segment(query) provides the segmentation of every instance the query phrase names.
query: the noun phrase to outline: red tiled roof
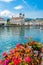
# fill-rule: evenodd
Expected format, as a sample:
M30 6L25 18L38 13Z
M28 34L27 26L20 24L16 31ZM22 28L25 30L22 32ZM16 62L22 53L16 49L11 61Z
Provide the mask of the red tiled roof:
M23 17L19 18L21 17L15 17L17 18L13 17L12 19L14 20L18 20L23 19Z

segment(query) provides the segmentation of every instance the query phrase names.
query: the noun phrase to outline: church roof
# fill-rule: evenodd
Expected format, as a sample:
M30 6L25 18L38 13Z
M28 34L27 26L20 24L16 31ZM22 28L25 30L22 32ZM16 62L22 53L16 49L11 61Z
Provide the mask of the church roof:
M12 17L13 20L18 20L23 19L23 17Z

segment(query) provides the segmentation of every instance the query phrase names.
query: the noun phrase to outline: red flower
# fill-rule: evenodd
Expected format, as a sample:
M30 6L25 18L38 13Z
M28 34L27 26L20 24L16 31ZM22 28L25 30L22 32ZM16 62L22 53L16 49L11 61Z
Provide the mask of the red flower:
M15 44L17 45L15 46L19 48L20 46L20 44Z
M22 58L18 58L18 59L19 64L22 60Z
M14 65L17 65L18 64L18 60L16 59L14 59Z
M23 37L26 39L28 39L28 37Z
M1 65L3 63L1 59L0 62Z
M12 48L10 51L10 54L14 53L14 50Z
M24 62L30 63L29 62L31 61L30 57L26 57L24 58Z
M17 58L13 59L14 65L18 65L21 61L21 58L15 59Z

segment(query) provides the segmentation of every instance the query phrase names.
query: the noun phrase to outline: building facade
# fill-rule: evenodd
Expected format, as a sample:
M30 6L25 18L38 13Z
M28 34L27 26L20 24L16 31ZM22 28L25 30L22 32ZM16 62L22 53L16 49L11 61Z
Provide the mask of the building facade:
M10 24L22 25L24 25L24 14L19 14L19 17L13 17L13 15L10 21Z
M5 25L6 24L6 20L3 19L5 18L0 18L0 25Z

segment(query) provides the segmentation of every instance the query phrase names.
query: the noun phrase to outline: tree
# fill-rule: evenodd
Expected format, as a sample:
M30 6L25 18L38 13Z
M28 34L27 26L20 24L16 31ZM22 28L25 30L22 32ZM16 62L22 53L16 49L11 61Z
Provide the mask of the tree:
M10 19L7 19L7 24L10 24Z
M24 13L23 16L25 16Z
M22 15L22 13L18 14L21 15Z
M11 21L9 20L11 19L7 19L7 22Z

